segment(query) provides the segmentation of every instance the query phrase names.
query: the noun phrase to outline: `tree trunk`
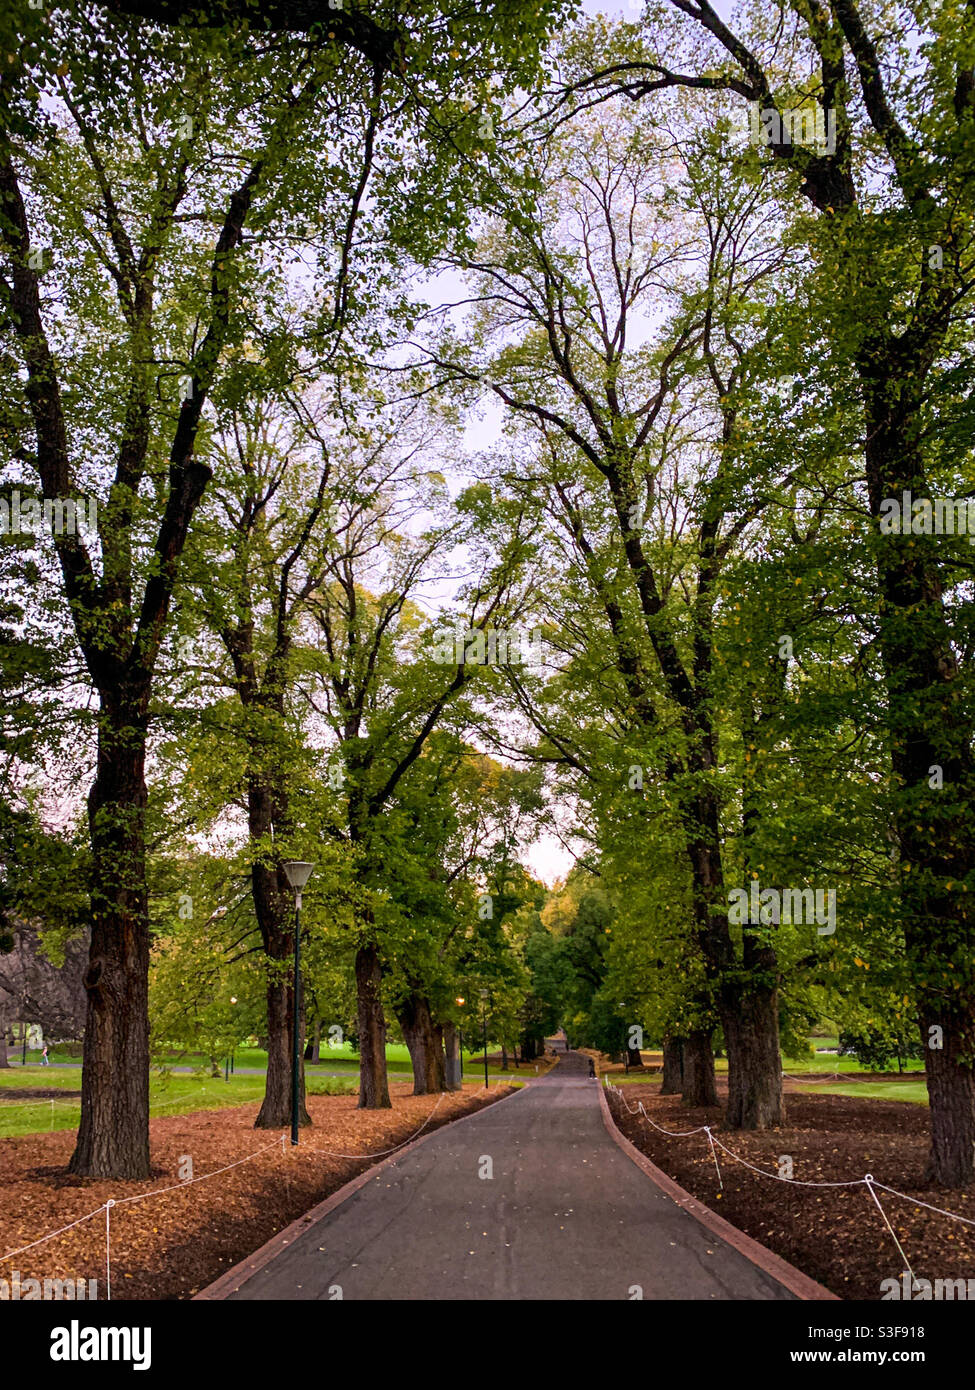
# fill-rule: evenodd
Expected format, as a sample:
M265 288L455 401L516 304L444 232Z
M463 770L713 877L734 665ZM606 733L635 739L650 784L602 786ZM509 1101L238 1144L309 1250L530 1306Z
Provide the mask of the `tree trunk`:
M254 854L251 870L252 895L265 956L268 1064L264 1099L254 1127L269 1129L285 1128L291 1125L294 1024L293 962L295 921L294 896L279 862L269 861L265 848L273 830L285 831L288 820L288 798L286 785L278 770L268 771L265 752L255 740L249 747L248 798L248 831ZM304 1012L300 1009L298 1058L299 1074L298 1124L303 1127L313 1123L307 1109L303 1050ZM281 718L281 709L271 711Z
M373 944L359 947L355 961L355 971L357 995L357 1024L360 1058L360 1075L359 1108L391 1108L388 1088L385 1049L386 1039L386 1028L381 999L381 967L377 948Z
M293 986L294 918L293 895L279 866L259 857L253 862L251 875L253 899L265 953L268 1061L265 1095L254 1127L269 1129L285 1128L291 1124L294 1035L294 999ZM254 842L266 835L274 819L274 794L266 780L254 776L249 787L250 834ZM303 1010L299 1010L299 1125L303 1127L313 1123L307 1110L303 1047Z
M321 1033L322 1023L321 1018L316 1016L313 1027L313 1036L311 1048L311 1062L317 1065L320 1061Z
M506 1071L509 1069L508 1064L508 1056L505 1042L502 1039L501 1047L502 1061L500 1070Z
M428 999L420 993L413 993L404 1000L397 1011L397 1017L410 1054L414 1078L414 1095L438 1093L446 1090L445 1062L441 1029L434 1023Z
M7 1049L7 1033L6 1010L0 1010L0 1069L9 1069L9 1063Z
M456 1024L448 1021L443 1026L443 1036L445 1055L445 1086L448 1091L458 1091L462 1090L461 1063L459 1044L459 1034Z
M696 1107L712 1107L718 1105L710 1031L696 1030L688 1033L683 1045L683 1083L682 1098L686 1104Z
M91 883L91 936L88 968L84 978L87 1000L82 1079L81 1120L69 1170L80 1177L145 1179L150 1176L148 989L149 945L148 899L145 872L145 812L147 795L144 777L146 720L141 710L105 709L103 701L95 778L87 801L92 850Z
M945 604L941 538L929 535L878 535L876 549L881 598L879 641L887 687L892 766L897 794L895 817L901 864L901 902L906 945L924 1043L931 1123L930 1175L943 1186L963 1186L975 1181L975 1082L971 1060L975 1046L975 978L957 962L975 960L975 907L962 889L975 867L975 770L973 766L971 717L961 694L957 650ZM876 519L885 498L930 497L921 443L926 367L916 357L905 360L904 339L890 336L857 359L866 398L866 469L871 515ZM940 1027L943 1047L931 1049L929 1028ZM933 769L940 770L940 785L931 787Z
M778 997L776 989L761 988L738 993L735 1007L721 1011L728 1059L729 1092L724 1123L731 1129L760 1130L781 1126L785 1121L782 1094L782 1073L778 1024Z
M968 1019L952 1017L943 1001L940 1007L922 1021L922 1043L924 1047L926 1079L929 1098L931 1147L927 1177L946 1188L966 1186L973 1181L973 1157L975 1153L975 1077L970 1063L962 1055ZM940 1030L941 1049L930 1047L932 1026Z
M254 1127L269 1129L285 1128L291 1125L293 1052L293 989L291 976L276 977L272 974L266 990L268 1033L268 1063L264 1099ZM300 1037L299 1040L299 1125L303 1127L312 1124L306 1105L305 1075ZM286 961L290 955L289 942L283 937Z
M663 1046L663 1065L661 1095L675 1095L681 1093L683 1081L683 1041L680 1037L664 1037Z

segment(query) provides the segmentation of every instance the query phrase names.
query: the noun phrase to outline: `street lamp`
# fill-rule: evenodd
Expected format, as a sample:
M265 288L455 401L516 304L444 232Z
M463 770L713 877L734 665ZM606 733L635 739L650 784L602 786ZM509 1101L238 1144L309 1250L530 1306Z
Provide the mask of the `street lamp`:
M483 1040L484 1056L484 1067L485 1087L489 1088L488 1073L487 1036L487 1001L489 997L489 992L485 989L480 991L480 996L482 1003Z
M458 1047L459 1069L459 1078L462 1083L463 1077L463 1036L462 1029L458 1023ZM463 997L456 997L455 1002L458 1007L462 1007L466 1002Z
M313 870L313 864L302 861L288 861L282 865L289 884L294 891L295 899L294 963L293 982L293 1043L292 1078L291 1142L294 1147L298 1144L299 1095L300 1044L299 1015L300 967L300 912L303 888L307 883Z
M225 1061L225 1082L229 1082L229 1075L233 1068L232 1064L233 1059L232 1054L227 1054ZM229 1001L232 1007L238 1003L236 996L231 996Z

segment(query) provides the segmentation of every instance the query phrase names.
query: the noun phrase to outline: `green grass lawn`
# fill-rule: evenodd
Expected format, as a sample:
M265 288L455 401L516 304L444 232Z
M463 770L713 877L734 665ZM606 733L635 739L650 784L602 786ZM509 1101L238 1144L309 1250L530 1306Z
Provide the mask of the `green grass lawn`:
M823 1093L847 1095L859 1098L906 1101L928 1105L928 1096L926 1084L923 1079L902 1082L880 1079L884 1074L873 1073L878 1079L867 1082L847 1083L832 1081L821 1084L813 1084L803 1088L813 1093Z
M39 1088L57 1090L76 1090L80 1084L80 1064L70 1069L42 1067L29 1061L26 1067L18 1065L9 1069L0 1069L0 1098L4 1088Z
M783 1068L786 1073L829 1072L859 1072L865 1070L862 1063L855 1057L841 1056L835 1053L818 1053L813 1056L806 1056L799 1058L783 1058ZM809 1038L810 1047L834 1048L838 1046L838 1039L834 1037ZM924 1067L920 1059L905 1059L902 1063L903 1071L923 1073Z
M81 1067L46 1067L29 1060L28 1065L0 1069L0 1137L14 1137L33 1133L77 1129L80 1119L80 1102L74 1098L62 1100L3 1100L4 1090L27 1088L70 1092L81 1090ZM172 1115L261 1101L264 1091L264 1075L233 1073L226 1082L222 1071L219 1077L210 1077L202 1069L194 1074L153 1071L150 1076L150 1115ZM358 1058L347 1049L336 1049L317 1067L306 1065L306 1088L310 1095L354 1094L358 1088ZM387 1048L387 1065L390 1082L410 1081L412 1074L406 1045L390 1044ZM527 1066L505 1073L489 1063L488 1078L491 1085L507 1080L518 1085L534 1073L534 1068ZM237 1054L237 1065L266 1067L266 1054L255 1049ZM464 1050L464 1080L483 1081L483 1067L478 1067ZM173 1057L172 1065L192 1065L196 1060ZM347 1076L327 1076L320 1072L346 1070Z
M2 1101L3 1091L17 1086L57 1090L78 1091L81 1085L81 1068L56 1070L30 1065L0 1076L0 1137L10 1137L39 1132L76 1129L80 1119L80 1102L76 1099L58 1100ZM263 1092L263 1078L258 1076L233 1076L230 1081L193 1075L151 1074L150 1079L150 1114L163 1116L184 1113L195 1110L237 1105L259 1100Z
M802 1086L810 1092L845 1095L869 1099L898 1100L928 1105L928 1097L922 1061L914 1059L902 1062L904 1073L917 1074L917 1080L899 1081L897 1072L873 1073L870 1081L845 1082L835 1079ZM783 1073L794 1076L824 1073L862 1073L865 1069L856 1057L842 1057L836 1054L819 1054L796 1059L782 1056ZM647 1081L647 1076L636 1073L626 1074L622 1072L611 1074L610 1081L616 1085L641 1084ZM810 1046L831 1047L838 1046L835 1038L810 1038ZM716 1074L727 1073L727 1058L721 1057L715 1060Z

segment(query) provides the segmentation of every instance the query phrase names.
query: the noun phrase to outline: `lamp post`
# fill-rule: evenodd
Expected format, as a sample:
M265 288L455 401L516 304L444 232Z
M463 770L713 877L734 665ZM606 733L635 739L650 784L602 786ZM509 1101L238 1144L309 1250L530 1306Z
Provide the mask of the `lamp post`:
M488 1071L487 1038L487 1002L489 995L487 990L480 990L480 996L482 1003L483 1043L484 1057L484 1069L485 1087L489 1088Z
M459 1079L462 1084L463 1078L463 1034L460 1026L458 1023L458 1049L459 1071ZM460 1008L466 1003L464 997L456 997L455 1002Z
M298 1144L299 1097L300 1040L300 912L303 889L310 877L314 866L310 863L302 861L287 861L282 866L295 895L294 968L293 975L293 1042L292 1075L291 1140L293 1147Z
M225 1060L225 1082L229 1082L229 1075L232 1070L232 1057L231 1053L228 1053ZM230 1003L233 1007L237 1002L237 998L234 996L230 996Z

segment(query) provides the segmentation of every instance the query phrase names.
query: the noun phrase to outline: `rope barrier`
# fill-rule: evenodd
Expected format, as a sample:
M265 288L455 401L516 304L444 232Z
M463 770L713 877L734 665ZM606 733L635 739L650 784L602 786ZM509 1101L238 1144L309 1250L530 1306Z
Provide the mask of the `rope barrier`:
M241 1159L198 1177L190 1178L144 1194L137 1194L117 1200L113 1205L119 1205L143 1201L155 1196L178 1190L182 1190L195 1184L221 1174L243 1164L251 1161L279 1145L284 1146L284 1135Z
M57 1100L49 1098L33 1101L24 1101L16 1099L7 1101L0 1089L0 1120L5 1110L19 1108L37 1108L43 1106L60 1106L78 1108L81 1103L80 1097L66 1100ZM177 1105L201 1095L209 1093L208 1088L204 1087L168 1101L149 1100L150 1108L167 1108L172 1105Z
M111 1208L115 1205L114 1200L110 1199L105 1203L106 1223L106 1296L109 1301L111 1300L111 1279L110 1256L110 1216Z
M432 1119L444 1098L445 1093L441 1093L433 1109L427 1118L414 1133L407 1139L389 1149L365 1154L350 1154L332 1151L305 1148L299 1151L306 1153L311 1152L328 1156L353 1159L377 1157L394 1152L413 1140L426 1126Z
M614 1085L607 1080L606 1088L612 1091L629 1114L639 1113L647 1124L668 1137L689 1137L702 1132L706 1133L722 1191L723 1181L714 1146L719 1148L733 1160L760 1176L796 1186L815 1188L848 1188L864 1186L873 1200L914 1284L916 1279L906 1255L877 1194L877 1188L953 1220L975 1227L975 1220L968 1218L914 1198L875 1180L872 1174L866 1174L863 1178L843 1181L810 1181L787 1177L761 1169L730 1149L712 1133L710 1126L705 1125L689 1131L670 1131L657 1124L648 1115L642 1101L635 1107L630 1106L620 1087Z
M145 1193L140 1193L118 1199L110 1199L92 1211L34 1241L0 1256L0 1265L90 1220L101 1212L105 1212L106 1266L106 1280L107 1298L111 1298L111 1257L110 1246L111 1236L110 1213L112 1207L136 1203L183 1189L219 1175L253 1160L280 1146L282 1155L287 1152L287 1136L283 1134L270 1143L242 1158L198 1177L188 1179ZM373 1152L348 1154L303 1146L296 1147L293 1151L300 1156L312 1154L351 1159L371 1159L391 1153L413 1141L432 1120L444 1099L446 1093L441 1093L430 1113L419 1127L404 1140L388 1149Z
M87 1221L104 1209L105 1204L70 1223L24 1246L14 1250L0 1257L0 1264L17 1256Z
M925 1202L920 1199L911 1197L874 1180L873 1185L893 1195L922 1207L972 1226L975 1226L975 1220L970 1219Z
M851 1074L831 1073L823 1073L818 1079L800 1077L782 1072L783 1078L791 1080L800 1084L823 1085L834 1079L844 1084L859 1084L863 1085L876 1084L872 1081L865 1081ZM924 1077L923 1068L913 1072L890 1073L891 1079L896 1075L909 1077L920 1080Z
M816 1182L783 1177L781 1174L773 1173L760 1169L726 1147L719 1138L713 1140L729 1157L758 1174L774 1180L802 1186L828 1188L852 1187L862 1185L865 1180L861 1179L842 1181Z
M709 1127L706 1127L707 1134L711 1152L715 1165L720 1186L723 1191L723 1181L716 1153L714 1140Z
M872 1175L867 1173L863 1180L872 1198L875 1203L911 1277L912 1287L916 1282L913 1270L888 1218L874 1190Z

